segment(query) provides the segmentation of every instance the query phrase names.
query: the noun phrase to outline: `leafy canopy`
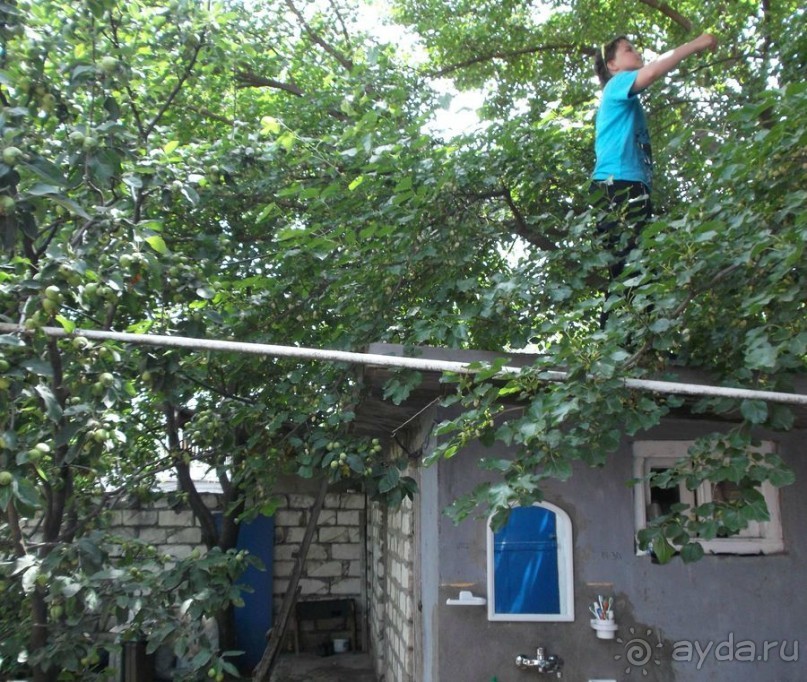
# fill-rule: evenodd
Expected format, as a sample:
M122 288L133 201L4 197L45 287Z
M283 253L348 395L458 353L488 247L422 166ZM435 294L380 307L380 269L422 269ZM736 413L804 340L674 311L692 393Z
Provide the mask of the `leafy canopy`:
M213 574L226 586L245 562L234 550L238 521L271 511L275 478L283 472L361 482L374 497L393 505L416 492L404 461L389 458L382 442L356 436L350 427L363 388L348 367L228 354L133 348L118 343L52 338L42 326L142 332L354 350L374 341L495 350L538 348L539 364L504 386L485 376L457 384L463 416L440 427L445 437L433 457L454 455L471 439L514 446L515 457L484 460L494 482L454 505L456 516L540 498L543 479L569 477L577 461L603 466L622 436L655 426L678 402L624 390L621 378L660 373L673 352L681 364L709 371L717 383L786 390L805 368L805 111L803 10L793 1L765 8L744 1L718 11L689 1L676 5L606 3L392 2L393 21L420 40L417 58L366 33L354 2L280 3L19 0L0 5L0 239L0 317L28 332L0 334L0 497L4 593L0 671L45 679L85 679L100 645L79 635L130 622L129 634L156 620L175 623L179 634L151 633L185 654L190 636L164 587L167 570L201 611L220 614L239 597L196 589L191 565L169 569L160 558L109 533L110 511L127 499L152 500L158 478L171 470L182 484L176 498L197 513ZM657 53L705 28L715 31L722 45L714 55L690 61L646 96L657 163L657 219L644 233L625 277L603 295L609 257L595 237L587 193L597 92L589 60L599 44L622 32ZM734 481L746 492L735 508L710 509L714 532L737 532L739 520L765 517L753 489L763 479L784 485L792 478L780 460L752 458L754 426L788 429L794 416L780 405L703 400L689 407L704 414L741 416L713 457L692 457L676 475ZM478 88L484 95L479 131L450 137L429 127L447 80L459 88ZM646 540L660 551L672 542L692 559L700 522L683 511L659 522ZM217 528L192 482L195 465L222 482L226 521ZM219 675L236 671L229 658L206 647L193 666ZM550 386L540 379L544 369L565 366L571 380ZM418 378L399 375L387 392L402 400ZM136 598L147 575L151 600ZM599 329L602 305L609 307L609 326Z

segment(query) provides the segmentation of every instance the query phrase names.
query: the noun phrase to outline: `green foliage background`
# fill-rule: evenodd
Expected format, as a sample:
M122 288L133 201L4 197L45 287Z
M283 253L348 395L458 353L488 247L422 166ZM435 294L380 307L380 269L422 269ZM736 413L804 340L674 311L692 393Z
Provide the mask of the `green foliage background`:
M676 362L708 371L717 383L788 391L805 368L805 173L807 161L804 12L799 4L602 2L391 2L392 17L420 46L414 51L369 35L353 2L272 3L19 0L1 3L0 315L29 333L0 335L0 573L4 590L0 671L46 679L90 679L99 644L81 634L128 622L124 638L159 620L177 627L152 635L184 653L194 634L176 612L167 584L226 627L232 580L247 559L234 551L238 519L272 511L273 482L279 473L361 480L375 498L394 505L416 491L401 462L387 460L381 443L354 437L349 426L362 388L346 367L230 355L144 349L44 335L42 326L158 333L354 350L376 341L502 351L529 347L542 353L537 365L503 386L487 374L457 383L463 416L440 427L444 437L433 458L456 455L469 439L515 446L515 458L484 460L495 481L453 506L456 517L540 498L545 477L567 478L577 460L601 467L622 436L654 426L678 402L626 391L620 379L656 374ZM598 326L608 256L592 234L596 218L586 202L597 91L590 60L600 43L625 32L644 50L660 52L703 31L714 31L721 43L716 53L691 60L646 96L657 166L657 221L645 231L626 279L611 287L609 327ZM738 503L664 517L642 538L664 559L676 545L685 560L699 558L697 537L738 530L746 520L765 518L754 489L763 480L786 485L792 477L778 458L753 454L754 428L790 429L794 418L787 408L755 401L702 400L691 408L709 414L740 414L741 423L688 458L666 481L732 480L744 491ZM157 476L173 470L202 525L210 580L227 590L202 590L191 566L175 566L107 532L109 511L124 499L152 500ZM447 84L483 92L482 127L451 137L429 126ZM191 482L193 461L219 476L228 506L224 525L217 529ZM194 658L196 669L236 674L228 655L208 648ZM388 394L401 400L418 377L397 377ZM547 385L541 372L561 365L571 381Z

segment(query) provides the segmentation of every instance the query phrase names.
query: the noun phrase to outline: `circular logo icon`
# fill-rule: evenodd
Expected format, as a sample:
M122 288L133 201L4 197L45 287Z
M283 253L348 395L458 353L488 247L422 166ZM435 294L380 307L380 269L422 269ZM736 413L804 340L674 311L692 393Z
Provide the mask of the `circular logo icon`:
M614 660L626 662L625 674L630 674L634 671L640 671L643 676L648 676L648 665L661 665L661 660L657 657L663 644L660 636L651 629L647 629L643 636L637 635L635 629L632 625L628 630L630 637L626 640L619 636L616 641L623 645L623 652L614 656Z

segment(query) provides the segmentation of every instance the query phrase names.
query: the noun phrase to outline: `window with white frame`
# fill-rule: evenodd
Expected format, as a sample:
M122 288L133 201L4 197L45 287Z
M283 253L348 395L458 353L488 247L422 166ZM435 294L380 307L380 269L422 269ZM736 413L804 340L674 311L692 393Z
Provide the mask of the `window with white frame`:
M680 503L686 504L693 508L710 502L729 501L740 494L737 486L729 482L712 483L707 480L694 490L689 490L683 483L671 488L652 487L647 478L651 473L664 471L673 467L677 461L687 456L694 441L638 441L633 444L634 464L634 477L640 481L634 486L635 502L635 522L637 532L646 527L648 522L656 517L670 512L672 505ZM746 528L735 535L699 541L706 553L721 554L764 554L780 552L784 550L778 489L766 481L759 488L766 502L770 519L764 522L750 522ZM774 452L774 445L770 442L765 442L759 448L760 452Z
M492 621L524 621L565 622L574 621L573 563L572 552L573 542L571 521L568 513L556 506L546 502L522 507L514 506L504 527L494 532L488 518L487 539L488 582L488 619Z

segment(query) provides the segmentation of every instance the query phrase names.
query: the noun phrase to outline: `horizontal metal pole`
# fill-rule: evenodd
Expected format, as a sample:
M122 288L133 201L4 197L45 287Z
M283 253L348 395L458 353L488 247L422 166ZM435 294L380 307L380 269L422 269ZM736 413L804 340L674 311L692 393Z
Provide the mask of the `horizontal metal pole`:
M480 371L478 367L472 367L472 363L375 354L256 343L202 339L188 337L77 329L69 333L59 327L45 327L40 330L51 337L70 337L81 336L96 340L111 340L141 345L243 353L274 357L284 357L331 362L343 362L370 366L463 374L475 374ZM628 388L655 393L709 397L721 397L740 400L748 399L796 405L807 406L807 395L801 394L644 379L626 378L621 381ZM0 323L0 333L27 334L32 333L20 325ZM541 374L548 381L565 381L569 377L565 371L546 371ZM522 367L504 366L495 375L502 377L521 373Z

